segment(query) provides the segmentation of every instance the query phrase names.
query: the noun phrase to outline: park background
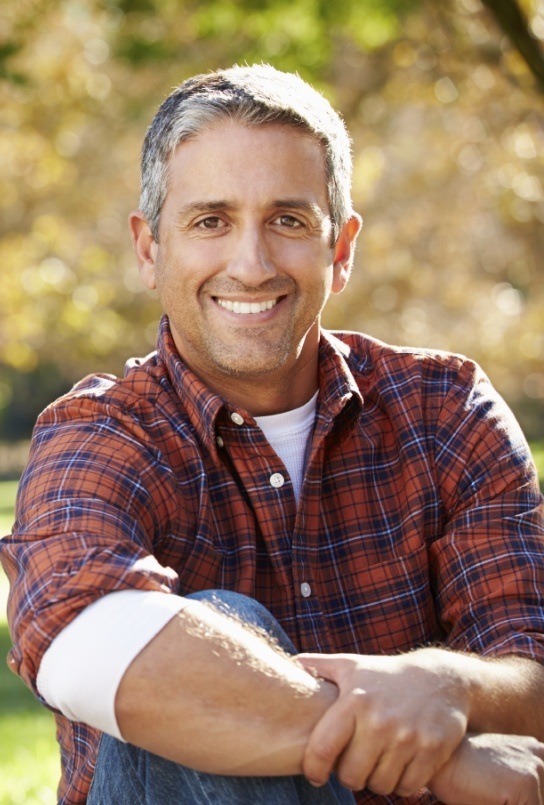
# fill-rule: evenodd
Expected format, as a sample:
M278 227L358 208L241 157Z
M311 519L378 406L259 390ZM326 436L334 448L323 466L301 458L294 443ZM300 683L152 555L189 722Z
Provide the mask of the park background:
M10 531L16 483L27 454L29 434L38 411L90 371L122 372L125 358L153 350L158 318L157 301L141 287L126 227L127 212L138 204L140 146L153 113L171 89L189 75L236 63L267 61L282 69L295 70L320 89L343 115L354 140L354 203L365 223L348 291L329 302L325 326L361 330L392 343L455 350L478 360L519 417L544 479L544 0L149 0L3 0L0 12L0 266L0 533ZM10 642L5 619L6 583L1 577L0 594L0 805L54 803L58 766L51 716L37 707L21 683L8 672L3 659Z

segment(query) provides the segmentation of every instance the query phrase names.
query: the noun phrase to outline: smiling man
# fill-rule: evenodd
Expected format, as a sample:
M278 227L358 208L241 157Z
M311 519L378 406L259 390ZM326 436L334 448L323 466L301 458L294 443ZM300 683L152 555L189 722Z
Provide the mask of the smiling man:
M163 314L155 353L128 363L123 379L99 374L85 379L43 413L35 429L29 464L21 481L14 532L0 544L1 557L12 584L8 613L14 642L9 662L56 717L63 764L58 800L64 805L198 803L421 803L542 805L544 785L544 546L541 497L528 447L513 417L476 364L461 356L387 345L361 333L328 333L320 326L323 306L347 285L362 219L351 209L351 151L344 124L323 97L297 77L262 66L234 68L189 79L165 99L143 143L141 208L129 217L142 282L157 293Z
M151 289L157 288L162 306L169 319L174 343L185 364L206 382L207 386L236 404L244 406L251 400L251 414L272 414L300 407L316 392L320 313L331 291L340 293L348 280L353 245L360 227L360 217L352 213L333 242L322 146L313 136L280 123L253 127L234 120L218 122L174 150L169 163L169 191L162 206L157 241L142 211L131 215L132 232L144 282Z

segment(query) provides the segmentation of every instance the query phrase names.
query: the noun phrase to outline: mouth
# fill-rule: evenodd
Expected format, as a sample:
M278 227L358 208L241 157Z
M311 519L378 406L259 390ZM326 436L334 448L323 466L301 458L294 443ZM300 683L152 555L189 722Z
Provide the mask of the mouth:
M278 297L274 299L261 302L246 302L223 299L216 297L214 299L217 304L229 312L246 315L249 314L258 314L269 310L276 306L282 297Z

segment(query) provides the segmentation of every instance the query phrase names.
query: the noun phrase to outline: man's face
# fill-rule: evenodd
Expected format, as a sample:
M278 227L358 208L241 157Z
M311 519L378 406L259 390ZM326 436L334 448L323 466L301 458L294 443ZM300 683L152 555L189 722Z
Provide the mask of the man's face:
M227 378L258 380L275 373L280 380L287 373L294 373L298 364L316 360L320 313L331 291L339 292L347 282L349 253L354 236L343 232L335 248L331 247L331 229L322 148L315 139L287 125L250 127L234 122L222 122L177 147L169 162L168 189L160 220L158 245L151 239L146 222L133 220L133 233L145 285L157 289L164 311L168 314L176 347L184 361L212 388L221 388ZM150 241L144 249L137 247L142 235Z

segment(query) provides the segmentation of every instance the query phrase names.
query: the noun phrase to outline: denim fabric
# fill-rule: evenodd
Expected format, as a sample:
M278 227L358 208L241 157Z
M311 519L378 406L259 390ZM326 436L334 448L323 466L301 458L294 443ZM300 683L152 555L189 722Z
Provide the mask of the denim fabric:
M301 776L279 777L233 777L203 773L184 767L107 735L102 736L95 773L87 801L88 805L188 805L206 803L217 805L353 805L355 798L332 777L328 785L320 788L313 787ZM264 629L289 653L295 653L294 647L272 616L262 605L248 597L230 591L205 591L188 597L212 603L219 609Z

